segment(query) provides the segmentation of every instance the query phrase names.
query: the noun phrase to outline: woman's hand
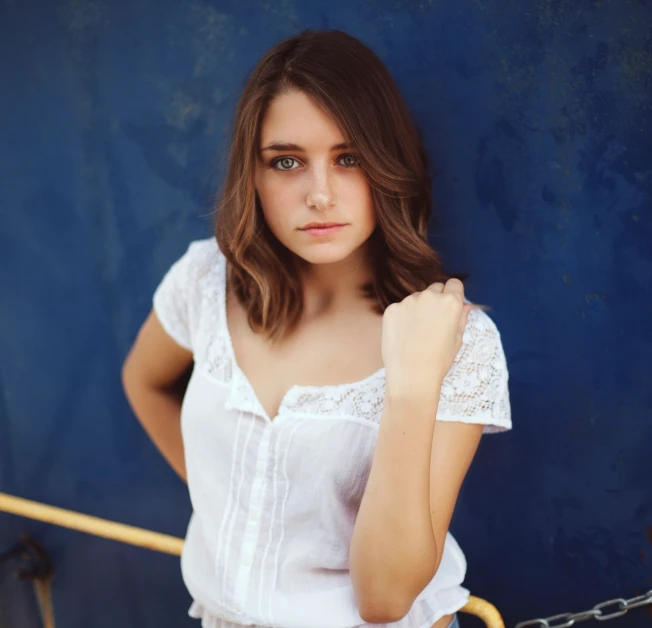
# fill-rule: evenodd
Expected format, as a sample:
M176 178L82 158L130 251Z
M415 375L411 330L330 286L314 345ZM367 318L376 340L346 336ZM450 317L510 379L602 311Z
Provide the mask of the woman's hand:
M387 391L390 396L425 396L443 381L462 345L462 339L469 312L475 305L464 303L464 287L459 279L449 279L446 284L434 283L425 290L410 295L398 303L391 304L384 312L382 331L382 356L386 371L386 381Z

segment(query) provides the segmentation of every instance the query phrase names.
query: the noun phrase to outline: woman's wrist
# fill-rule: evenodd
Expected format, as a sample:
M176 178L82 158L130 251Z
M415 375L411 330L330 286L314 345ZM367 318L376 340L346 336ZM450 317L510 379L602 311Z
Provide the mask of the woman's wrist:
M438 399L442 384L446 374L442 372L444 369L431 368L426 370L416 370L412 372L408 372L404 371L400 376L395 376L388 374L386 380L386 396L397 402L414 401L426 404L429 400Z
M414 378L404 383L388 383L385 392L385 404L392 409L391 416L402 416L416 417L421 416L434 418L439 402L442 379L436 376L422 382Z

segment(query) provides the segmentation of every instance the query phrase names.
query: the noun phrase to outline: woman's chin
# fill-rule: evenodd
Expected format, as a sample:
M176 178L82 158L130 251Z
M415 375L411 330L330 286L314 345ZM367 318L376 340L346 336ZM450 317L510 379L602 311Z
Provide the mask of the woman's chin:
M342 249L342 247L324 247L314 246L311 251L304 248L295 252L301 259L310 264L318 265L335 264L343 261L351 255L352 251Z

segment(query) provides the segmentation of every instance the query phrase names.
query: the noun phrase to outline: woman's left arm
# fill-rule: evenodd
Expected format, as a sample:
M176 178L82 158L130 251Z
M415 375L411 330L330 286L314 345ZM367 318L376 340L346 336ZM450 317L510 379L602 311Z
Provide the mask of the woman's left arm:
M482 433L482 425L435 421L442 382L438 381L427 391L395 391L386 395L376 448L368 482L356 521L350 551L350 571L362 620L372 623L392 623L406 615L415 599L430 581L438 569L447 532L461 486L478 446Z
M358 513L351 542L349 568L361 618L370 623L390 623L403 617L439 568L446 535L461 485L480 441L482 426L457 423L443 424L436 419L444 379L461 347L469 312L475 306L465 303L463 283L451 278L446 284L436 283L387 307L383 315L382 350L386 371L386 389L383 412L369 477Z

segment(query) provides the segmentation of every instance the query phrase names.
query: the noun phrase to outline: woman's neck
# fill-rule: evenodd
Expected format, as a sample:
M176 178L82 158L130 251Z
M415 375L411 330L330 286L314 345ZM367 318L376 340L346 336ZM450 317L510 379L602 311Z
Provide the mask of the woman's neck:
M345 259L335 263L327 264L311 264L301 261L298 266L303 287L304 301L304 316L309 319L359 307L367 302L360 288L371 281L373 274L366 255L359 251Z

